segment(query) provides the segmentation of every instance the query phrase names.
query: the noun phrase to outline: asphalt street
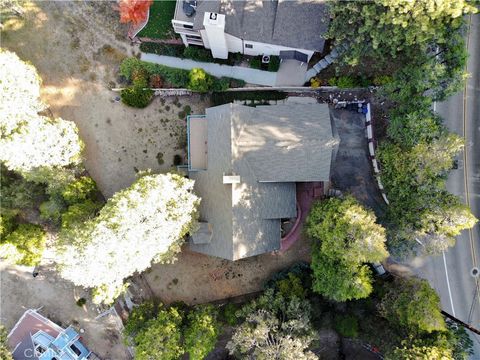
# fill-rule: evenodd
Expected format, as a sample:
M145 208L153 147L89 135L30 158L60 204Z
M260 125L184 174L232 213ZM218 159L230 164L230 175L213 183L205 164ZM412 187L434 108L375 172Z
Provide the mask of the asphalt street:
M480 15L475 15L468 19L470 23L470 30L467 36L467 44L469 55L467 70L470 76L463 91L451 97L447 101L435 104L435 111L443 117L445 125L452 131L464 137L466 146L463 153L459 156L458 169L452 171L448 179L447 186L448 190L457 195L469 206L476 217L480 219L480 46ZM465 231L457 238L456 245L439 256L415 260L413 266L418 275L427 279L440 295L443 310L480 330L480 278L472 276L471 272L474 267L480 268L480 226L478 222L472 230ZM474 341L475 351L474 359L480 359L480 336L470 333Z

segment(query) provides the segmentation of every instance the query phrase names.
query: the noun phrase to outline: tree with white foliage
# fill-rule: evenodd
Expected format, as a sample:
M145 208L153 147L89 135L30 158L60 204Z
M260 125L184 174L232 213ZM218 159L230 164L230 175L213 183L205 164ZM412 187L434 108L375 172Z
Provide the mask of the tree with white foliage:
M192 191L194 182L177 174L143 175L128 188L114 194L100 211L97 217L69 231L60 239L61 245L58 252L59 268L63 276L78 285L94 289L94 300L98 302L111 303L117 297L124 287L124 279L137 272L141 272L158 262L166 263L173 262L176 254L180 251L184 236L195 227L199 199Z
M310 321L311 308L309 302L295 297L287 299L280 293L275 293L273 289L268 289L262 296L248 304L239 313L245 317L245 321L237 327L226 347L230 354L240 359L268 360L272 359L293 360L313 360L317 358L308 348L316 336Z
M14 53L0 49L0 91L2 95L0 99L0 146L2 150L0 154L0 161L4 162L8 169L19 172L28 178L28 175L42 168L51 169L80 163L83 144L79 137L77 128L74 123L60 118L52 119L38 114L47 107L40 101L40 90L41 80L33 66L24 62Z

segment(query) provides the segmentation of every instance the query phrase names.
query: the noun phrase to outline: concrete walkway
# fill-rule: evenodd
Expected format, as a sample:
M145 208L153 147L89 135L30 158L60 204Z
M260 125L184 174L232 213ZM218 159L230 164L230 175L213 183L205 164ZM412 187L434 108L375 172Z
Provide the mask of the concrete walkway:
M277 73L236 66L231 66L205 62L199 62L188 59L181 59L174 57L145 53L141 53L141 60L171 67L189 70L193 68L201 68L211 75L218 77L229 77L244 80L246 83L267 86L274 86L276 82Z

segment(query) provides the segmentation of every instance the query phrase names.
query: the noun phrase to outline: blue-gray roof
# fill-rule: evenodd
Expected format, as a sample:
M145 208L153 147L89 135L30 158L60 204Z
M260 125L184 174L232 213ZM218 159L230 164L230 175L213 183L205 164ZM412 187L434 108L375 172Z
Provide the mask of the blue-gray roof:
M332 149L338 144L338 139L332 135L328 106L323 104L298 104L252 107L234 104L227 104L207 109L206 114L207 124L208 170L188 173L195 182L194 189L201 198L200 209L200 220L209 224L210 243L190 242L190 247L195 251L232 260L248 257L279 249L281 236L280 222L282 218L296 217L296 182L311 181L325 181L329 179ZM224 184L223 175L239 175L239 183Z

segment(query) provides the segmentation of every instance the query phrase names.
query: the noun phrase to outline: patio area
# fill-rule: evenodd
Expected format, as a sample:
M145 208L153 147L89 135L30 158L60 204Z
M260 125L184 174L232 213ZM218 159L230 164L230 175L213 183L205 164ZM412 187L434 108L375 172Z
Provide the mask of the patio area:
M293 59L282 59L279 69L277 73L275 86L303 86L305 82L305 78L307 70L307 63L303 62Z

